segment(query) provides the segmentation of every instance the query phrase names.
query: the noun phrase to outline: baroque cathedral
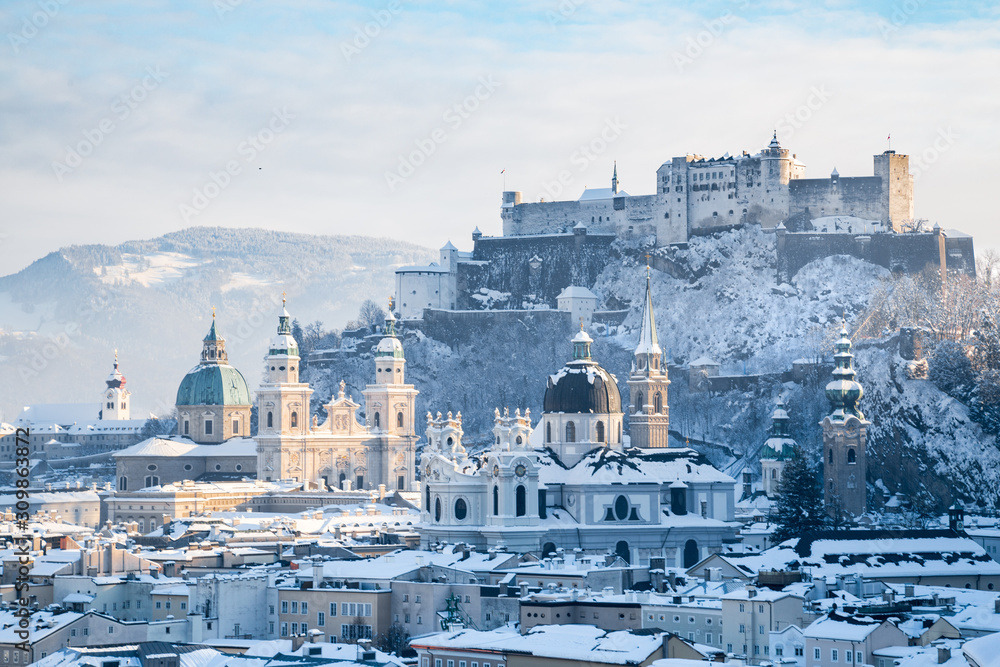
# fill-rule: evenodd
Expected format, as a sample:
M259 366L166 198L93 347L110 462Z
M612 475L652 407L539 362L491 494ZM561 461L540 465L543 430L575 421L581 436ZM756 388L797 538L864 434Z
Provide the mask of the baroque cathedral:
M418 438L414 426L415 401L418 391L405 381L405 356L395 329L395 319L391 312L387 314L385 336L374 349L374 382L364 389L366 423L358 422L357 411L361 406L345 394L345 383L341 382L338 394L322 407L327 416L321 424L316 416L310 418L310 398L314 390L298 378L299 353L297 344L291 333L291 317L283 307L276 334L271 342L265 362L265 379L257 393L259 422L257 440L257 478L264 480L292 480L305 483L309 488L373 489L383 485L390 490L411 491L414 484L414 449Z
M420 462L423 478L421 536L423 544L465 542L481 549L503 546L517 552L533 552L550 555L560 548L602 554L611 549L627 563L649 563L651 558L664 558L668 567L690 567L735 536L734 509L735 479L717 470L696 450L668 445L667 376L656 334L648 275L641 330L628 383L632 405L623 406L616 379L591 356L591 339L583 329L572 338L572 360L547 380L541 419L533 427L530 411L495 410L492 446L480 456L470 457L462 444L462 415L427 415L427 441ZM624 419L628 418L632 440L622 434Z

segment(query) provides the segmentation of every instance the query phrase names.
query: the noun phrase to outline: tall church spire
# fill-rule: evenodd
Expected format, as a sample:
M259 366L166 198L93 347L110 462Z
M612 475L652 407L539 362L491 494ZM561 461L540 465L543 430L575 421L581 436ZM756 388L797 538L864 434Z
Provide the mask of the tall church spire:
M612 194L617 194L619 190L619 184L617 172L617 164L615 160L613 175L611 185Z
M651 292L651 280L650 267L646 265L646 288L638 342L634 352L635 356L630 377L628 381L631 401L629 415L631 446L645 448L662 448L668 446L669 412L667 402L667 391L669 383L666 369L662 362L662 350L659 346Z

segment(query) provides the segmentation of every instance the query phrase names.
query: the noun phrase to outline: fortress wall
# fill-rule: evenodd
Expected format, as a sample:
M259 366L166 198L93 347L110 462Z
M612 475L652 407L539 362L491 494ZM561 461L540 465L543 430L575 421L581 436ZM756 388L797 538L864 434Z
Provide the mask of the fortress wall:
M876 176L827 179L796 179L789 182L789 216L796 215L807 210L814 217L837 215L850 215L867 219L885 221L888 215L883 206L882 189L882 179Z
M933 232L897 234L893 233L879 233L866 236L834 233L780 233L776 236L778 280L787 281L804 266L814 260L833 255L850 255L894 271L901 271L911 274L919 273L929 266L940 270L943 249L948 270L975 277L973 237L963 235L950 238Z
M614 234L595 234L578 233L512 237L484 237L477 240L473 256L474 262L458 264L457 309L481 309L481 304L471 296L483 288L512 294L508 307L519 308L526 298L555 308L557 295L568 285L579 285L590 288L595 284L597 277L607 264L615 238ZM532 268L530 261L534 256L541 260L537 268Z

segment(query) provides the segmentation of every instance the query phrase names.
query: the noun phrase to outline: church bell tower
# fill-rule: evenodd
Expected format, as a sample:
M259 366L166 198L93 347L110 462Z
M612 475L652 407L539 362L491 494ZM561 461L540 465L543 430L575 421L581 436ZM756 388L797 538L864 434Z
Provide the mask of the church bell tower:
M870 425L857 405L863 394L862 386L856 381L850 339L845 325L841 328L839 340L835 344L833 379L826 387L826 394L833 411L821 421L823 432L823 456L824 500L827 513L834 517L858 517L866 512L866 451L867 429Z
M658 343L651 294L650 271L647 265L646 289L639 341L635 350L630 376L627 382L630 394L629 418L631 446L642 448L668 448L669 411L667 401L667 390L670 383L662 358L662 351Z

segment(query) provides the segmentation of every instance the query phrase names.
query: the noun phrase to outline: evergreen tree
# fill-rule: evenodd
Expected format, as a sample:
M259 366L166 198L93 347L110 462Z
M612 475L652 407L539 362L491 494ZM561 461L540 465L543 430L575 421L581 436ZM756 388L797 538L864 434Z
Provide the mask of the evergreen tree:
M827 525L827 517L824 507L817 469L808 462L805 454L800 447L795 447L795 457L785 465L779 487L779 497L776 503L774 520L778 527L773 535L773 543L777 544L788 539L800 536L806 532L823 528Z

